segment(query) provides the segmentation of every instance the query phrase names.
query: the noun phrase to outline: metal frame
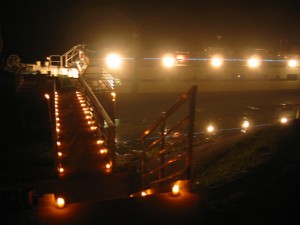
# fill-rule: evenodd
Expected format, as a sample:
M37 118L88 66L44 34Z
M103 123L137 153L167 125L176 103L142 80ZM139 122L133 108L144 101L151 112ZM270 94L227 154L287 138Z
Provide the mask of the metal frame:
M195 110L195 106L197 86L192 86L189 91L181 96L174 105L164 112L160 118L153 124L151 128L145 131L141 138L143 153L141 164L141 178L142 184L141 189L149 188L155 185L163 183L182 176L186 179L191 179L191 175L192 155L194 130ZM176 123L165 133L165 128L166 122L182 105L188 101L188 115L184 117ZM166 142L166 138L185 124L188 132L171 144ZM185 160L185 164L183 170L171 171L171 173L166 173L166 169L173 165L176 162L183 159ZM170 150L176 147L180 147L183 152L177 155L173 158L169 158L166 162L166 155L170 153ZM154 156L148 157L146 153L158 147L159 149ZM151 134L153 135L158 129L160 134L158 138L152 139L148 144Z

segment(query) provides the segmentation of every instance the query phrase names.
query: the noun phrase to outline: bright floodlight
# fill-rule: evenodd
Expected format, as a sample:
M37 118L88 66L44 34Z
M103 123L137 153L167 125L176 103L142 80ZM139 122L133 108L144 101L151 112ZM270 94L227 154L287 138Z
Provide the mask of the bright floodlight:
M173 56L164 56L162 60L164 66L167 67L172 67L175 63L176 60L175 59Z
M259 66L260 62L261 61L257 58L255 57L251 57L253 58L248 59L248 66L254 68Z
M241 132L246 133L247 131L248 128L249 130L250 124L248 120L244 120L241 125L241 129L242 127Z
M250 123L248 123L250 122L246 120L242 122L242 128L246 129L249 128Z
M293 59L288 61L288 66L291 67L296 67L298 65L298 61Z
M222 64L222 59L218 57L213 57L211 61L211 65L214 67L220 67Z
M285 124L289 121L288 120L286 117L281 117L280 119L280 123Z
M211 124L206 127L208 128L206 128L208 133L212 133L215 129L213 125Z
M106 62L109 67L113 69L116 69L120 67L122 62L121 57L119 55L115 54L109 54L106 58Z

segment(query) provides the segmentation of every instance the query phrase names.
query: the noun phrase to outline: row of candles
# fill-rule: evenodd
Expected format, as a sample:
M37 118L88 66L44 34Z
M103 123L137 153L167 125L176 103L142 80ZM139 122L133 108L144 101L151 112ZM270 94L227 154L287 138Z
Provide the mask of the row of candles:
M60 141L61 137L61 119L59 109L59 97L57 92L55 92L55 99L54 103L55 113L55 126L57 143L56 141L57 149L57 154L58 160L57 165L58 165L57 169L58 173L61 177L66 173L65 169L62 164L62 159L65 154L64 155L62 151L63 149L63 143ZM82 92L76 91L76 96L83 112L84 118L89 127L90 131L95 132L97 132L97 126L95 122L95 120L93 120L93 108L89 107L86 101ZM104 147L104 141L100 139L96 139L97 148L98 150L100 155L105 156L108 154L108 149ZM59 196L58 195L55 201L55 205L59 208L64 208L65 206L65 201L63 197ZM105 172L109 173L110 171L111 173L111 162L108 161L105 165ZM45 98L49 99L49 95L45 94Z

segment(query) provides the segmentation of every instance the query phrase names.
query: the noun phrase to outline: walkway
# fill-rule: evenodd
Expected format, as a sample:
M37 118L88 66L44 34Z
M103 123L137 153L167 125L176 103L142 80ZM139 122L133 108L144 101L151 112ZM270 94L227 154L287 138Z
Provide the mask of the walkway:
M62 153L62 156L58 157L58 169L61 167L65 170L59 174L59 179L52 181L46 183L44 187L44 193L52 193L65 197L69 203L73 203L111 199L129 196L128 190L127 177L127 173L108 173L105 166L108 162L108 156L99 154L101 147L97 142L98 138L95 131L91 128L92 124L87 123L92 120L86 118L89 114L84 112L84 97L79 88L74 89L57 91L57 97L56 118L60 118L57 122L59 131L57 133L57 140L59 144L57 147L57 151Z

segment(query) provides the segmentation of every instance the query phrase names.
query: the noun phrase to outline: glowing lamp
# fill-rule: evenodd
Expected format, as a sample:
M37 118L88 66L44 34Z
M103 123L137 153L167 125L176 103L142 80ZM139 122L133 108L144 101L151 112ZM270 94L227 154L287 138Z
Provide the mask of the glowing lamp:
M260 60L258 58L252 57L254 58L250 58L248 61L248 66L254 68L258 67L260 63Z
M144 191L142 191L141 194L141 196L146 196L148 194Z
M97 144L99 145L104 143L104 141L102 140L97 140Z
M59 196L56 200L56 206L59 208L63 208L65 206L65 202L64 198L60 197Z
M91 126L91 130L96 130L97 128L97 126Z
M176 196L177 195L179 194L179 187L176 183L174 186L173 184L172 190L172 194Z
M284 124L288 122L288 119L286 117L282 117L280 120L281 123Z
M63 174L62 173L64 172L64 168L62 167L59 168L59 173Z
M215 57L217 58L213 58L211 62L211 65L215 67L220 67L222 64L222 59Z
M213 125L209 125L207 128L207 132L212 133L214 130L214 126Z
M122 64L122 60L120 56L116 54L109 54L106 58L106 62L109 68L114 69L120 68L121 64Z
M172 67L175 63L175 58L172 56L165 56L164 58L163 56L162 62L165 67Z
M62 152L58 152L58 156L61 157L62 156Z
M291 67L297 67L298 63L298 61L293 59L288 61L288 66Z
M244 122L243 120L242 127L242 128L246 129L249 128L250 124L249 121L245 120Z
M100 154L106 154L107 153L107 149L100 149Z
M46 94L44 95L46 99L50 99L50 98L49 94Z

